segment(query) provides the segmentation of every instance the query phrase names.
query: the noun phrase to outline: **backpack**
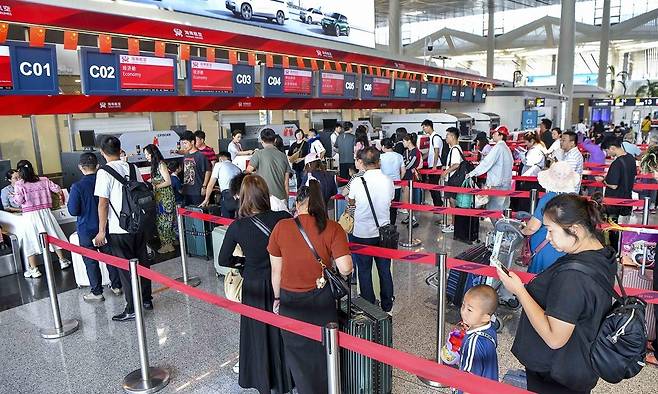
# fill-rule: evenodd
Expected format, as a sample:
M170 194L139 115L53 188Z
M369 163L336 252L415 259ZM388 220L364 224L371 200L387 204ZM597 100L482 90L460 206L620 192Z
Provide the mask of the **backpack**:
M646 302L639 298L627 295L617 274L615 274L622 294L621 297L607 281L603 279L601 274L584 263L575 261L566 264L560 270L573 270L581 272L589 276L615 300L609 311L603 319L594 342L590 344L589 359L596 374L605 381L612 383L617 383L624 379L628 379L638 374L645 364L647 335L645 323L645 316Z
M462 160L459 165L459 166L449 178L446 182L446 186L462 187L462 183L463 184L467 174L474 170L474 166L471 161L466 160L461 150L457 148L454 148L458 150L461 156Z
M436 134L431 137L431 149L438 147L438 143L436 146L434 143L434 139L438 137L441 141L440 160L439 167L444 165L448 162L447 161L449 154L450 148L446 140L438 134ZM436 157L435 160L436 162Z
M105 165L100 168L104 170L123 185L122 192L122 203L121 210L118 214L110 201L110 207L119 220L119 226L130 234L145 234L150 235L155 227L156 211L156 203L154 194L146 183L138 181L135 166L129 163L130 173L128 179L122 177L119 173L109 166Z

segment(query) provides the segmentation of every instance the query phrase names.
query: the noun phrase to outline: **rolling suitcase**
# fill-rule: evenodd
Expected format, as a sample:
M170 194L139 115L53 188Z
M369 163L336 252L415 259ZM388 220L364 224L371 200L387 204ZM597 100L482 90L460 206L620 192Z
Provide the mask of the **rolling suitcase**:
M446 293L449 302L458 307L461 307L464 294L473 286L486 283L487 277L454 270L449 270ZM458 259L468 261L478 264L489 265L489 260L491 256L491 251L487 248L485 244L481 244L467 250L455 257Z
M343 394L363 394L368 393L387 394L392 392L392 367L357 353L343 349L341 353L341 385ZM380 308L359 297L352 299L342 300L339 316L341 330L351 335L390 347L392 347L392 318Z
M480 224L479 221L480 217L464 216L454 215L454 228L453 239L464 242L468 244L472 244L479 239L479 228Z
M215 226L214 224L197 219L195 219L188 217L184 217L184 221L185 237L187 249L186 251L188 256L198 257L202 257L208 260L213 257L212 244L212 230ZM215 206L210 206L207 208L201 208L194 206L188 206L184 208L186 209L197 212L207 213L213 215L219 216L219 207Z
M222 266L219 265L219 254L226 232L227 226L219 226L212 230L212 243L214 259L214 266L217 276L225 276L229 272L231 268Z

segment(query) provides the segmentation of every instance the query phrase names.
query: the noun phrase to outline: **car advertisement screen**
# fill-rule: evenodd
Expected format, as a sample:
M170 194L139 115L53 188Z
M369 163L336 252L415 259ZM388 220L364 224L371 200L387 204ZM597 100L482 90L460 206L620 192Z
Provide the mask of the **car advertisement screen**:
M144 56L120 55L120 89L154 90L173 91L175 87L175 83L174 60L170 58L161 58Z
M375 48L375 13L374 0L206 0L127 0L126 3L139 3L140 7L152 7L170 11L186 13L287 32L346 43Z
M312 72L307 70L284 69L284 73L283 88L284 93L312 94Z
M0 46L0 89L13 89L13 81L11 71L11 64L10 51L8 46Z

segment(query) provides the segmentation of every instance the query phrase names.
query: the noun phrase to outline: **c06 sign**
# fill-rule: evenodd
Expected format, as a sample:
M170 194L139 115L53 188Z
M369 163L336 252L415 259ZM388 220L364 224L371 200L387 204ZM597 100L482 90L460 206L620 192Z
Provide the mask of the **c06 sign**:
M55 95L59 93L55 47L49 44L39 48L28 47L27 43L11 42L2 47L2 70L0 70L0 95L18 94L23 95Z

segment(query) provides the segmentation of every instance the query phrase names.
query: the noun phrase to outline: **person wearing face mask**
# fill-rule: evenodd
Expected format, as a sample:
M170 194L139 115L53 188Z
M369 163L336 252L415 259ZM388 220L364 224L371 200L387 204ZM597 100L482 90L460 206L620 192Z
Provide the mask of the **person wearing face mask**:
M11 169L6 174L6 179L11 183L6 186L0 191L0 195L3 209L8 212L17 213L21 212L20 205L16 203L13 199L15 194L15 190L14 188L19 179L19 174L17 170Z
M600 324L613 303L607 291L591 278L595 275L612 286L617 266L614 250L603 245L603 237L598 227L602 222L599 203L573 194L561 194L548 201L544 210L544 224L547 229L547 238L556 250L565 253L550 267L538 275L525 286L514 272L507 274L500 268L496 269L499 277L506 289L513 293L521 303L523 310L511 351L526 369L528 391L540 393L589 393L599 381L590 361L590 345L598 334Z
M175 198L170 175L167 166L161 153L157 146L150 144L143 148L146 159L151 163L151 177L149 181L153 187L157 206L156 223L157 233L162 247L157 252L161 254L173 252L175 249L173 245L176 235L174 229L176 205Z

